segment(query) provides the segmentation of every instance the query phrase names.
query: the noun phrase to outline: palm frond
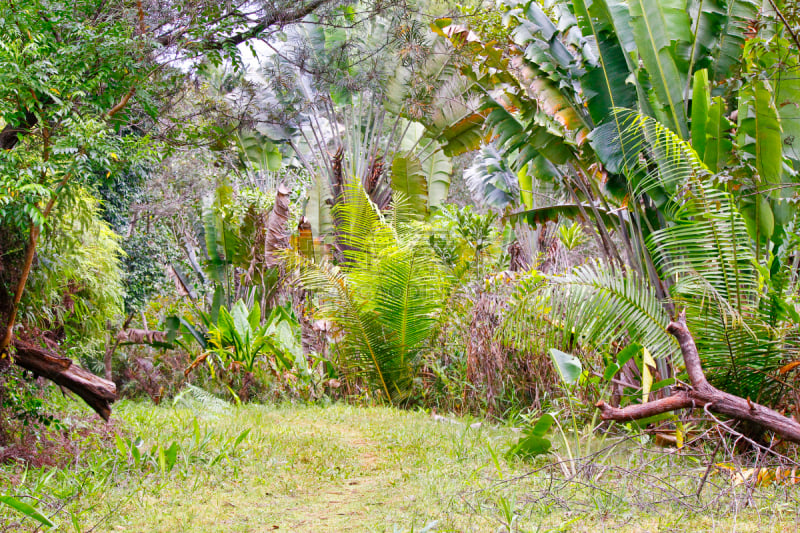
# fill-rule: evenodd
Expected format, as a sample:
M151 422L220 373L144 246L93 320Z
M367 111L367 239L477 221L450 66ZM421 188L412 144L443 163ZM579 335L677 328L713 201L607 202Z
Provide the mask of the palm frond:
M504 325L504 337L521 348L539 349L557 346L567 350L580 346L604 351L610 350L615 343L623 345L630 342L636 342L645 346L657 357L675 359L679 354L678 344L667 332L669 318L651 286L631 271L613 271L597 261L578 267L571 272L560 276L540 276L519 285L511 301L511 311ZM537 339L536 334L541 332L545 335Z
M413 208L409 206L407 198L397 195L393 204L393 214L385 218L359 185L349 188L335 208L335 215L350 232L342 236L345 260L341 265L335 265L326 260L317 264L298 254L291 255L290 267L298 268L303 286L316 294L319 302L319 314L330 320L336 327L339 338L336 342L337 363L345 377L361 377L383 392L388 399L396 400L405 396L414 378L423 341L428 337L437 319L437 311L442 306L441 273L432 251L425 241Z
M621 135L622 143L636 149L637 157L629 160L624 169L636 197L648 195L659 203L666 223L661 228L651 232L644 241L658 271L658 278L669 283L672 299L686 311L688 322L694 333L705 370L710 380L725 390L744 396L760 398L774 388L775 381L768 376L795 353L797 348L786 340L790 333L786 322L778 319L776 312L780 299L780 274L775 275L775 284L766 284L772 295L765 288L765 281L758 267L755 244L747 230L746 222L732 194L715 184L714 177L689 144L655 120L630 112L619 111L627 128Z

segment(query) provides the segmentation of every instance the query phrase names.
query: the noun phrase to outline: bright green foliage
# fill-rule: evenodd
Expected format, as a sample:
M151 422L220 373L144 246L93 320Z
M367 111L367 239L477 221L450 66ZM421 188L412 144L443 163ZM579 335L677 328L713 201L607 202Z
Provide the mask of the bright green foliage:
M559 238L561 242L568 250L572 251L586 241L586 236L581 225L576 221L569 225L563 224L559 226Z
M550 348L549 353L554 363L560 377L563 382L568 385L572 385L576 383L581 375L583 370L580 360L574 356L553 348Z
M670 319L649 284L631 272L615 272L599 263L589 263L563 275L546 277L534 272L520 282L510 302L511 310L504 327L504 337L520 348L536 352L555 345L571 352L575 347L603 349L613 343L638 342L662 357L667 356L677 359L679 352L675 339L665 331ZM541 338L536 332L547 332Z
M478 149L483 138L473 130L491 133L500 156L508 167L510 184L533 175L532 189L555 182L560 190L573 190L569 203L586 200L598 204L605 202L618 205L628 191L622 166L631 156L619 140L624 127L614 109L629 108L659 120L686 140L691 133L702 142L707 136L705 120L710 118L707 88L701 87L709 77L714 83L727 79L742 63L742 48L749 21L756 16L757 6L752 0L732 1L725 7L716 2L637 0L578 0L574 2L551 0L543 3L510 1L504 17L512 29L510 43L483 42L444 19L432 27L433 31L449 37L454 47L474 58L473 64L461 70L473 84L463 89L462 100L480 91L484 92L482 112L466 127L458 121L440 135L443 140L455 137L466 139L464 149ZM724 118L730 109L717 109L714 138L718 143L708 159L727 157ZM475 174L473 190L491 191L498 185L493 173ZM705 68L712 68L707 78L697 78L698 87L693 89L692 79ZM485 153L476 160L475 169L484 166ZM642 243L625 243L629 254ZM593 171L599 162L609 175ZM691 106L693 96L701 99L700 106ZM582 182L576 191L572 179ZM637 270L644 274L645 265L637 265ZM610 241L601 235L607 249ZM493 161L499 154L490 154Z
M5 495L0 496L0 502L18 511L24 515L35 520L48 529L56 525L39 510L29 504L11 496Z
M422 212L427 211L428 182L418 158L409 155L396 157L392 163L392 189L402 194L407 197L411 206L415 211Z
M263 313L267 311L265 302L276 291L278 278L277 268L265 265L265 230L270 212L274 204L274 193L265 193L258 189L245 188L235 192L230 185L222 185L204 199L200 214L201 230L198 236L200 247L198 254L201 258L201 264L191 264L201 288L229 307L239 298L254 298L262 303ZM299 214L297 206L290 204L290 218L288 225L295 228ZM191 294L192 284L186 278L185 283Z
M23 229L30 222L42 226L40 202L62 192L60 183L65 176L70 176L63 186L66 190L90 179L98 169L112 171L121 159L134 155L140 141L112 133L106 115L137 82L136 73L141 71L140 51L126 21L111 17L95 20L93 24L86 24L102 3L98 0L79 0L71 3L49 2L4 3L0 8L0 32L3 36L3 45L0 49L0 115L4 124L21 127L22 146L6 152L0 164L0 219ZM35 125L39 125L35 137L24 136ZM125 110L114 117L121 118Z
M348 379L362 377L374 391L379 391L386 399L397 401L405 398L416 372L420 353L437 320L436 315L442 304L442 273L424 236L424 226L414 219L406 200L396 195L390 217L385 217L368 198L360 186L350 185L345 191L344 200L334 207L334 216L341 220L344 261L337 266L325 260L318 264L296 254L294 260L300 268L303 285L317 294L320 315L333 323L337 340L334 347L334 362Z
M639 195L651 194L656 189L669 192L660 211L669 223L650 233L645 242L659 278L671 280L670 301L685 310L709 380L734 393L766 401L775 401L778 385L768 377L786 361L800 358L794 336L798 324L797 301L789 260L797 244L796 238L776 250L765 265L756 258L759 244L748 232L747 219L723 184L718 184L688 143L652 119L631 115L621 119L627 125L623 143L637 148L638 157L623 169ZM636 342L657 356L677 355L677 344L666 331L669 318L653 288L631 271L614 272L606 267L586 265L562 276L545 278L535 275L517 288L506 334L524 344L533 328L551 332L544 345L594 347L602 350L613 342Z
M121 265L123 252L119 244L120 239L99 216L97 201L85 192L79 192L72 200L69 212L61 207L54 212L57 221L46 229L39 252L39 264L29 280L30 289L22 303L21 312L27 322L45 327L49 324L64 324L67 334L76 336L71 341L79 351L91 352L93 343L103 342L107 321L121 314L124 292Z
M526 428L524 436L519 439L518 442L512 445L506 454L506 457L516 456L524 459L533 458L537 456L548 452L552 446L552 442L548 439L545 436L555 421L555 419L550 413L546 413L537 420L535 424L530 425Z
M484 274L484 267L501 258L503 233L497 227L499 216L493 212L482 214L478 213L470 206L459 208L453 205L446 205L433 220L429 242L443 264L448 267L451 275L462 282L470 275L479 280Z
M432 139L425 137L426 131L422 124L415 122L405 124L405 133L400 142L401 152L395 155L391 170L393 190L407 197L412 207L420 214L427 214L441 207L448 195L451 174L453 169L451 158L445 155L439 143Z
M771 89L767 83L759 80L743 88L739 95L737 140L746 161L751 159L761 181L767 184L776 184L781 182L782 167L783 161L781 147L782 143L780 122Z
M304 366L305 361L294 334L292 321L296 327L296 320L282 308L275 308L262 324L260 309L257 304L249 310L242 300L238 300L229 311L224 307L220 308L216 325L208 330L208 348L215 353L223 367L238 363L246 372L253 372L255 366L265 354L274 356L281 368L290 369L298 362Z

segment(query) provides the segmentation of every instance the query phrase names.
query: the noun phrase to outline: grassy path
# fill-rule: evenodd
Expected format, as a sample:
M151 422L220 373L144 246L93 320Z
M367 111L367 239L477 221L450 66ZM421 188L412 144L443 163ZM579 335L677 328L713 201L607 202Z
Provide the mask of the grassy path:
M599 469L565 484L559 466L528 475L534 469L554 464L554 455L532 464L502 459L505 450L519 435L507 428L438 421L429 415L386 408L358 408L346 405L269 407L252 405L238 409L221 403L188 403L174 407L154 407L148 404L122 403L116 410L115 436L101 438L90 432L73 430L74 438L83 438L69 467L33 469L15 465L0 466L1 493L33 496L39 508L58 523L61 531L199 532L450 531L614 531L783 531L794 527L798 507L795 496L784 487L757 494L750 507L736 507L735 497L706 504L665 500L666 487L687 480L687 493L704 470L659 453L647 466L648 476L671 476L680 467L682 474L663 479L664 489L638 476L616 477ZM7 508L0 508L0 524L7 523L10 531L32 531L36 527ZM615 460L629 468L647 458L623 452ZM724 487L726 480L714 479L714 487Z

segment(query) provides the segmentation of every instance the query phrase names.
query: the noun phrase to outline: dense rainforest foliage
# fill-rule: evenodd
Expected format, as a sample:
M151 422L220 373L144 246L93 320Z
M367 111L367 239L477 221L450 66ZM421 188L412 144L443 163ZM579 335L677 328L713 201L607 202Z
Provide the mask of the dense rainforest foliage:
M800 177L800 8L782 0L514 0L427 1L273 0L6 0L0 9L0 460L36 463L36 452L71 423L52 386L77 396L105 420L114 419L114 402L123 398L172 406L189 396L208 405L348 403L472 416L523 427L505 454L508 460L546 461L554 452L579 462L584 439L650 438L676 446L712 450L698 498L721 445L734 457L771 457L790 469L800 436L800 399L796 377L800 361ZM42 511L10 493L2 501L41 525L53 524ZM153 464L175 465L178 449L163 445ZM138 449L117 435L117 446L139 466Z

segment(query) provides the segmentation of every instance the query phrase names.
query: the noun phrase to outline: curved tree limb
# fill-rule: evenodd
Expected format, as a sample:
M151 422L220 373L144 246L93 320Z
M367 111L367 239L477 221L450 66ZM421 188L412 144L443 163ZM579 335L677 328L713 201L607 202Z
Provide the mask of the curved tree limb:
M722 391L709 384L702 369L699 354L693 338L686 324L685 314L683 312L678 320L671 323L667 329L678 340L683 356L691 386L675 387L675 393L666 398L642 404L633 405L623 408L615 408L601 401L596 404L603 420L632 421L679 409L701 407L713 412L731 417L735 419L754 423L765 429L773 432L788 441L800 443L800 424L795 420L782 415L774 410L751 401Z

